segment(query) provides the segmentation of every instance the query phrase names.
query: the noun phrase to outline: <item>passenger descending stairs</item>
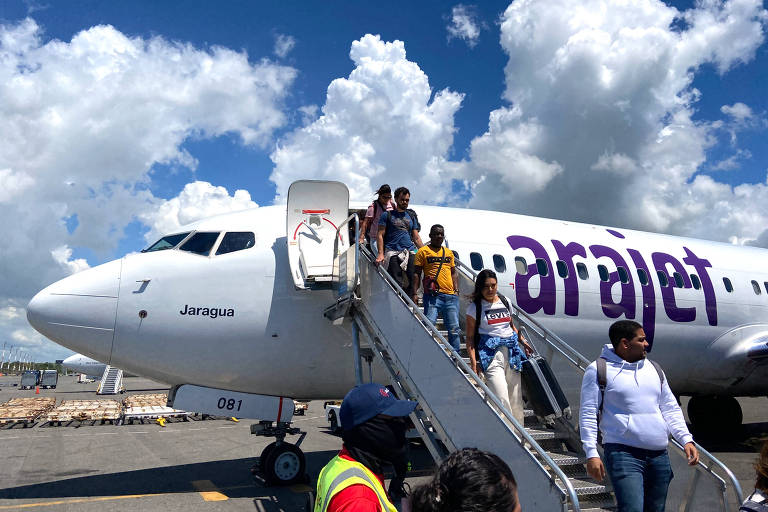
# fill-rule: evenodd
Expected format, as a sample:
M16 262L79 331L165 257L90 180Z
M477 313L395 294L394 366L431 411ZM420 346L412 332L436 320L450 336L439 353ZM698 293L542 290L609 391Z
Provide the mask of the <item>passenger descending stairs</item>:
M567 420L550 422L536 416L533 410L526 407L524 425L527 431L536 442L543 448L550 459L556 463L569 479L579 499L582 511L610 511L615 510L614 501L611 488L603 483L595 482L586 472L585 468L586 458L583 452L578 434ZM440 314L435 325L442 338L448 340L448 331ZM466 350L465 333L462 328L460 353L465 363L469 366L469 358ZM423 303L420 297L418 306L423 309ZM543 462L539 456L539 461Z
M123 375L123 370L119 368L107 365L97 390L97 394L103 395L112 394L118 394L124 390L122 381Z
M389 276L371 265L371 255L362 249L360 257L360 274L359 295L350 296L347 304L338 303L326 309L326 316L333 319L348 314L363 335L359 338L366 342L389 373L393 385L400 396L418 401L419 405L414 414L414 423L436 461L442 460L448 453L465 446L473 446L495 452L512 467L520 489L525 489L522 508L536 510L574 510L589 511L614 510L611 489L592 480L585 473L583 456L578 435L569 421L564 418L546 423L527 410L524 425L519 428L509 413L469 368L465 357L453 351L446 341L447 332L438 330L444 325L439 320L437 329L426 320L419 306L413 304Z

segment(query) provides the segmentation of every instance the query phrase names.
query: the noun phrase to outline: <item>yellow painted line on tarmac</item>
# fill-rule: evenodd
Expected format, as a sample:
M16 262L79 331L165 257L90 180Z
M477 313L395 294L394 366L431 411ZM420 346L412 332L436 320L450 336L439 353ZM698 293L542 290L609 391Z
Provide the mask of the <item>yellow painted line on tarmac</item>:
M229 499L225 494L218 492L220 490L209 480L199 480L195 481L191 481L192 485L205 501L225 501Z
M82 503L109 501L128 499L134 499L148 497L160 496L163 494L137 494L135 495L126 495L85 498L69 500L62 500L42 502L21 504L17 505L8 505L0 506L0 510L12 510L60 505L64 505Z

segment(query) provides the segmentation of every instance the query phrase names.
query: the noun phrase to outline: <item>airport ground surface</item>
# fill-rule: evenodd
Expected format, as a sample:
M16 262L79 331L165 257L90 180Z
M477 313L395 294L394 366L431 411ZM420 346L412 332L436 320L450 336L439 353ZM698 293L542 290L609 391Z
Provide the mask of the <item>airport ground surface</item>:
M307 510L307 486L299 485L289 488L270 488L256 483L250 471L262 449L272 440L250 434L250 421L233 422L226 419L194 419L188 422L172 421L163 427L153 422L119 425L50 426L38 424L28 428L0 428L0 510L62 510L95 511L132 509L210 511L254 510L267 512ZM768 399L740 399L744 413L744 426L739 432L725 432L700 442L731 468L747 493L753 486L753 463L761 442L768 437ZM306 455L308 472L313 478L341 446L341 440L329 432L323 413L323 401L313 401L305 415L295 417L295 425L309 432L301 446ZM58 389L35 391L17 389L18 377L0 377L0 403L21 396L55 396L58 402L68 399L96 399L96 383L77 384L72 377L60 377ZM166 387L145 378L125 378L127 394L165 392ZM423 448L413 447L417 470L428 471L428 456ZM121 400L125 395L97 398Z

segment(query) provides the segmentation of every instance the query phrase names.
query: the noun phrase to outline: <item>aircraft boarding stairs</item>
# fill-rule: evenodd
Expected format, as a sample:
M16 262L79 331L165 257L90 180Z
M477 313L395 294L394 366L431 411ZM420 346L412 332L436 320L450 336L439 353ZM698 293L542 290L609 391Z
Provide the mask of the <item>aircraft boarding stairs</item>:
M112 394L117 394L123 391L123 386L122 382L123 374L123 370L119 368L107 365L100 382L96 393L101 395Z
M583 467L584 459L576 429L564 418L543 422L527 410L524 426L519 424L467 364L463 357L451 348L446 339L387 273L372 263L373 256L358 244L345 242L359 239L359 220L356 212L341 221L337 215L326 222L338 226L333 237L333 263L324 263L323 282L330 267L337 300L323 312L333 322L351 322L357 383L363 383L362 349L368 349L386 371L397 394L420 404L410 417L437 464L449 453L463 447L475 447L495 453L508 463L516 477L523 509L538 511L593 511L614 509L611 489L588 478ZM728 469L699 446L701 461L689 474L688 485L678 507L680 511L693 510L694 500L703 488L713 492L719 507L707 506L708 510L729 510L728 490L732 489L737 501L741 503L741 488ZM512 304L515 322L535 349L552 363L553 356L563 357L582 373L590 362L551 332ZM328 236L318 232L317 225L324 229L328 212L309 230L307 217L316 213L291 202L301 194L292 194L295 186L308 197L313 186L324 186L325 182L295 182L289 190L288 203L289 254L291 250L291 233L309 232L307 239L323 245ZM294 246L291 268L298 289L315 289L318 280L307 274L298 238ZM460 290L464 295L473 288L473 271L460 264ZM682 447L674 443L671 453L682 454ZM676 481L686 477L675 466Z

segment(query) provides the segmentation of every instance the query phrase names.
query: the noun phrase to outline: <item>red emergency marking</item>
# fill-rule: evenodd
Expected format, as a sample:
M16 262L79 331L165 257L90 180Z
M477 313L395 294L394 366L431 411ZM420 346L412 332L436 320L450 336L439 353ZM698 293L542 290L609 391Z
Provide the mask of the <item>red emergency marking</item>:
M320 209L316 210L302 210L302 214L328 214L330 213L330 209Z
M305 224L304 220L297 225L293 235L293 239L296 240L297 235L298 231L302 224ZM334 229L338 231L338 229L336 225L331 221L325 218L322 219L332 225ZM340 241L344 241L341 235L341 233L339 233L339 237Z
M328 223L332 225L334 229L338 230L337 226L331 221L325 218L322 219L328 222ZM343 242L343 241L340 231L339 234L339 240Z
M282 413L283 403L283 397L281 396L279 400L279 405L277 417L277 422L280 422L280 418Z

